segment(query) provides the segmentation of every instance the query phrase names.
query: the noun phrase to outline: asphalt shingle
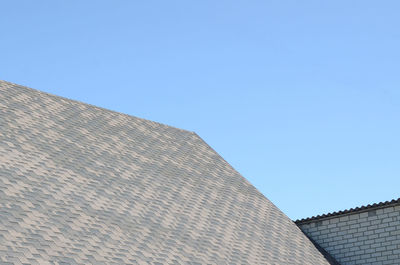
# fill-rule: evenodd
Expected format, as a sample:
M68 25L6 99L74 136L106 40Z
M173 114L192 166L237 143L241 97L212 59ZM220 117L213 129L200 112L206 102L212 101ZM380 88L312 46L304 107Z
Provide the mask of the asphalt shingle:
M321 265L329 264L296 225L227 163L198 136L194 133L41 92L0 80L0 264L258 264L309 264Z

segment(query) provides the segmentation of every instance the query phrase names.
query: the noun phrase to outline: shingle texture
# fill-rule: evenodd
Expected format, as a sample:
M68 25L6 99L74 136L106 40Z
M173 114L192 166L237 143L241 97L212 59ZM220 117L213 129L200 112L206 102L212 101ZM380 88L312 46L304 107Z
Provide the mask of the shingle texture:
M296 225L260 193L194 133L59 97L0 80L0 264L280 264L298 264L323 265L328 263Z

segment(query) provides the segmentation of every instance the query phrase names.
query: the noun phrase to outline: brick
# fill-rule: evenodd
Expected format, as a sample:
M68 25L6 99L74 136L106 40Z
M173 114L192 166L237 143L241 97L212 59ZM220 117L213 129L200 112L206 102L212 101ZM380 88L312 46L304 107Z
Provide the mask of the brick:
M383 209L384 211L384 213L389 213L394 212L395 208L394 210L394 207L388 207Z
M393 217L388 217L383 219L382 218L382 223L386 223L391 222L393 221Z
M368 212L362 212L364 213L360 213L359 216L360 219L368 217Z
M335 218L330 220L330 224L335 224L335 227L327 225L318 227L318 231L325 234L324 242L326 242L327 250L333 254L342 265L356 264L365 265L375 265L379 264L394 265L400 265L397 263L400 252L392 253L400 248L400 222L398 219L400 212L400 206L398 212L388 210L384 211L385 208L376 210L376 215L371 214L366 217L366 214L358 214L345 216L344 218ZM327 233L321 230L327 230Z

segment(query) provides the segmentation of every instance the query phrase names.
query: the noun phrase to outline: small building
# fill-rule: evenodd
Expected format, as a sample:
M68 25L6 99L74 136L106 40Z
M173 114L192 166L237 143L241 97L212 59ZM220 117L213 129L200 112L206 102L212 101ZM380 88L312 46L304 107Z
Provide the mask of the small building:
M393 265L400 264L400 199L388 201L318 216L295 221L300 228L318 247L329 253L340 265Z

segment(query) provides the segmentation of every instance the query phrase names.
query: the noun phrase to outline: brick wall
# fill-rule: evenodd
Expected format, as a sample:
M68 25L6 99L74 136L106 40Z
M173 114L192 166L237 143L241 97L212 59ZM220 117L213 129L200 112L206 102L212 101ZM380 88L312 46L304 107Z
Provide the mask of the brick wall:
M314 220L298 221L297 224L303 232L331 255L342 265L376 265L380 264L385 265L400 265L400 204L383 207L371 208L365 210L352 212L329 217L319 218Z

